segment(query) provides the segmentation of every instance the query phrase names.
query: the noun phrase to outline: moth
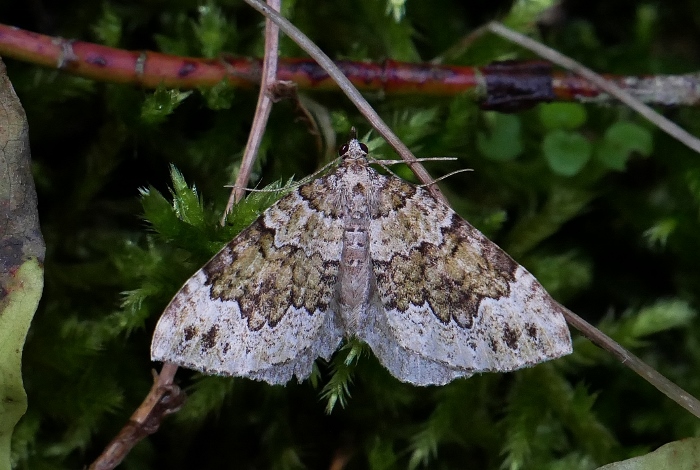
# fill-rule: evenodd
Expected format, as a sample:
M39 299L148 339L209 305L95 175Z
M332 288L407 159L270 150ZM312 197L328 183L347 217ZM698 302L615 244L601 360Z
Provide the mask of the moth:
M345 337L355 337L367 343L383 366L399 380L417 385L443 384L478 373L512 371L571 353L571 337L560 307L528 271L428 191L393 176L382 175L369 166L367 146L354 138L340 148L341 161L334 172L301 186L275 203L195 273L172 299L156 326L150 353L154 361L168 361L206 373L245 377L283 385L295 376L300 382L309 376L316 358L329 359Z

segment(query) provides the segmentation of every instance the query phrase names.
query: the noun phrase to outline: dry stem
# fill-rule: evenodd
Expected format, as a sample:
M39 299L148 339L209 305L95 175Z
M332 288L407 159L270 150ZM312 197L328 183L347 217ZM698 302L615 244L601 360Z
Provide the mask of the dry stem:
M178 366L172 363L167 362L163 365L160 375L153 371L154 379L154 384L145 399L116 437L109 443L101 455L90 465L89 470L111 470L118 466L134 446L145 437L157 431L164 417L179 410L185 399L185 394L173 382Z
M239 171L221 220L221 225L225 225L226 219L234 203L240 201L244 195L244 189L248 184L254 163L257 156L264 133L272 107L273 101L270 95L270 89L275 86L277 73L279 37L279 27L267 18L265 28L265 48L261 81L257 105L248 139ZM279 12L281 0L268 0L268 7Z

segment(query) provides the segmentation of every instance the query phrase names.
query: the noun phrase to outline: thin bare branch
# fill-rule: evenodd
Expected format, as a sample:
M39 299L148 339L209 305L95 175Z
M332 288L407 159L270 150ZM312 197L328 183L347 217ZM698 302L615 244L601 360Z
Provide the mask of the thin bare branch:
M154 372L154 383L145 399L116 437L109 443L101 455L90 465L89 470L110 470L115 468L126 456L137 443L147 436L157 431L164 417L179 410L184 402L186 396L173 382L178 366L168 362L163 365L160 375Z
M613 355L623 364L635 372L671 399L700 419L700 401L672 382L653 368L592 325L574 313L562 306L563 311L568 323L579 331L592 342Z
M273 100L270 94L270 90L276 83L279 43L279 27L267 18L265 28L265 49L261 84L256 109L248 139L245 149L240 169L221 220L221 226L225 225L226 218L234 203L243 198L244 194L243 188L247 186L254 163L257 156L264 133L273 104ZM279 11L281 0L268 0L269 8Z

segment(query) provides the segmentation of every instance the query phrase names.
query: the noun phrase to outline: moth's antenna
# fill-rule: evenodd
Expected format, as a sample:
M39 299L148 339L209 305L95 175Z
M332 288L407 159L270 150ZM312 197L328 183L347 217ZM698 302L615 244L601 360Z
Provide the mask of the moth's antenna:
M355 127L353 125L350 130L349 140L357 140L357 131Z
M369 162L372 163L376 164L380 166L390 174L394 176L395 177L400 179L400 177L394 172L385 164L383 160L379 160L373 159L373 160Z
M370 163L377 164L384 168L389 173L399 178L401 178L394 172L388 168L388 165L407 163L403 160L385 160L371 159ZM461 169L449 173L428 183L415 185L419 187L427 187L456 174L464 172L473 171L472 169ZM416 161L452 161L459 160L455 157L428 157L424 158L417 158Z
M439 161L455 161L459 159L456 157L426 157L422 158L416 158L416 161L420 162ZM387 165L406 164L406 160L384 160L372 159L372 163L382 164L383 165Z
M247 192L277 192L290 191L298 188L311 181L318 175L324 172L329 168L339 162L340 158L336 158L325 165L320 169L315 172L292 184L276 189L254 189L245 187L241 187L233 185L224 185L224 187L231 188L239 188Z
M459 173L473 171L473 169L461 169L449 173L431 181L430 183L417 185L419 187L427 187L433 185L438 182L442 180L452 176Z

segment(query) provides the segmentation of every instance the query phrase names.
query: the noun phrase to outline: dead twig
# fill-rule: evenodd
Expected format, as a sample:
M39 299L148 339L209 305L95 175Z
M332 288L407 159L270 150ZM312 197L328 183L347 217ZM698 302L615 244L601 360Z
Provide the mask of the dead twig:
M179 410L185 400L186 396L173 382L178 366L172 363L164 363L160 375L153 371L154 383L145 399L116 437L109 443L101 455L89 466L89 470L111 470L118 466L134 446L145 437L157 431L164 417Z
M609 337L574 313L562 306L563 313L568 323L579 331L592 342L613 355L623 364L634 371L660 391L694 415L700 419L700 401L678 386Z
M234 203L238 202L244 195L243 188L247 186L254 163L257 156L264 133L274 101L269 92L276 84L279 43L279 29L277 25L266 18L265 29L265 47L262 76L257 104L251 128L239 171L221 220L221 226L225 225L226 219ZM269 8L279 12L281 0L268 0Z

